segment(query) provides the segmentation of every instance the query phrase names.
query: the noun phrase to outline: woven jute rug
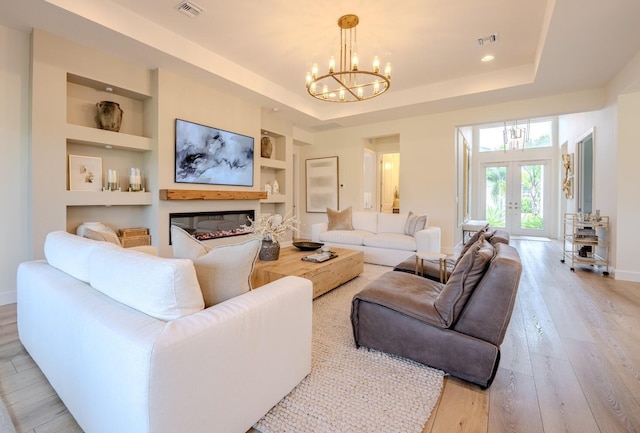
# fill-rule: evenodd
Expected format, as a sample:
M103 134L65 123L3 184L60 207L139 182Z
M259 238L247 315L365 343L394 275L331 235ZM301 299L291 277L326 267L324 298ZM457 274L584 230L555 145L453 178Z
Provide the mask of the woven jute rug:
M317 299L313 303L313 344L311 373L255 425L255 429L263 433L347 433L352 432L421 433L440 395L443 385L443 373L415 362L364 348L356 349L353 338L350 317L351 300L353 296L379 275L390 270L390 268L365 264L365 271L362 275Z

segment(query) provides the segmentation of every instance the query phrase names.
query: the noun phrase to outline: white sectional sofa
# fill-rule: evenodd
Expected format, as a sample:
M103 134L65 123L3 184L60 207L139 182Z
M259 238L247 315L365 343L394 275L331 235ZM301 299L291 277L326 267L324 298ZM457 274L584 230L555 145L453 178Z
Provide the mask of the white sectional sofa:
M312 240L332 246L364 251L364 262L389 266L395 266L410 257L414 256L417 251L424 252L440 252L441 244L441 231L439 227L428 226L428 216L424 229L416 231L413 235L406 234L406 226L409 213L396 214L359 211L353 211L351 220L353 229L329 230L329 222L317 223L312 225Z
M168 259L128 250L106 242L98 242L62 232L49 233L45 243L45 260L24 262L18 268L18 328L20 340L84 431L91 433L129 432L134 433L217 432L244 433L309 373L311 365L311 326L312 282L296 277L287 277L205 309L193 262L187 259Z

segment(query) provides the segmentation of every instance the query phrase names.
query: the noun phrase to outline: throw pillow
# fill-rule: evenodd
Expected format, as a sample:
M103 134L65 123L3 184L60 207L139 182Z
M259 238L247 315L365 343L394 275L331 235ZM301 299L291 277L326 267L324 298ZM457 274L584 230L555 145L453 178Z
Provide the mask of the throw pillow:
M485 236L486 240L486 232L489 227L488 223L486 226L479 230L472 236L470 238L463 246L461 251L454 265L454 267L457 265L471 246L475 245L481 236Z
M328 230L353 230L352 219L352 208L351 206L341 211L335 210L327 208L328 224Z
M174 257L179 258L185 258L194 260L207 253L211 248L196 239L183 229L172 224L170 231L171 237L171 241Z
M255 238L242 243L225 245L212 248L210 251L193 261L205 302L205 308L214 305L236 296L243 294L251 290L251 274L262 242Z
M184 230L176 226L171 226L171 232L174 257L179 258L187 258L193 261L206 308L247 292L251 289L251 275L260 247L260 239L252 239L243 243L224 245L212 248L195 239Z
M457 265L452 272L446 284L438 296L434 303L435 307L445 324L449 327L453 325L480 280L483 276L487 268L495 253L494 247L481 236L477 242L471 246Z
M98 241L102 241L112 243L116 245L121 246L120 240L115 232L111 231L99 231L93 230L89 228L84 229L83 237L94 240Z
M407 235L414 236L417 231L423 230L427 226L428 222L428 216L423 214L422 215L416 214L410 211L407 218L405 225L404 233Z

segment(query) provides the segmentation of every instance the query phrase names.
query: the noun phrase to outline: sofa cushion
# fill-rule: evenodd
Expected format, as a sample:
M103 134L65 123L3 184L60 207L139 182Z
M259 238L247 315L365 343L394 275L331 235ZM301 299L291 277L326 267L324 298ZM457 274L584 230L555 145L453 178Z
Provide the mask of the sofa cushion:
M454 324L465 305L469 297L481 279L495 253L494 247L481 236L477 242L472 245L454 268L447 282L435 303L435 307L448 327Z
M352 208L351 206L341 211L335 210L327 208L328 224L328 230L353 230L352 219Z
M385 249L391 249L412 251L416 251L416 242L414 237L396 233L379 233L374 236L364 237L363 240L363 245L371 247L375 247Z
M352 224L354 230L361 230L368 231L374 233L377 231L378 218L378 214L376 212L354 211L352 213Z
M174 257L187 258L193 261L206 308L251 290L251 275L260 247L260 240L255 238L244 242L219 246L211 248L203 244L178 227L172 225L171 230Z
M169 259L117 247L104 243L98 243L89 256L89 265L90 283L92 287L115 300L155 318L167 321L191 314L204 309L204 304L193 263L186 259Z
M84 282L89 282L89 257L94 248L100 244L93 240L68 233L64 231L55 231L47 234L44 245L44 251L45 257L50 265L70 275L75 278ZM114 245L113 248L119 248Z
M378 222L377 233L397 233L404 234L404 230L408 215L409 214L378 213Z
M410 236L414 236L416 232L422 230L428 226L428 215L424 214L414 214L411 210L407 217L404 229L404 233Z
M364 238L372 238L378 235L367 231L359 230L336 230L332 231L328 231L320 233L319 238L321 242L346 244L351 245L364 245Z

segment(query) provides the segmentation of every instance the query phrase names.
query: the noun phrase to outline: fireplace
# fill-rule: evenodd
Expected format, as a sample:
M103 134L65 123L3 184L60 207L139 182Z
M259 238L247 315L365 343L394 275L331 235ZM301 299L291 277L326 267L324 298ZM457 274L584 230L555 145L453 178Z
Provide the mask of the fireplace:
M190 233L193 237L199 240L206 240L245 235L250 232L242 226L250 224L249 218L252 220L256 219L254 210L239 210L237 211L186 212L182 213L169 213L169 227L175 225ZM171 245L171 234L169 238Z

